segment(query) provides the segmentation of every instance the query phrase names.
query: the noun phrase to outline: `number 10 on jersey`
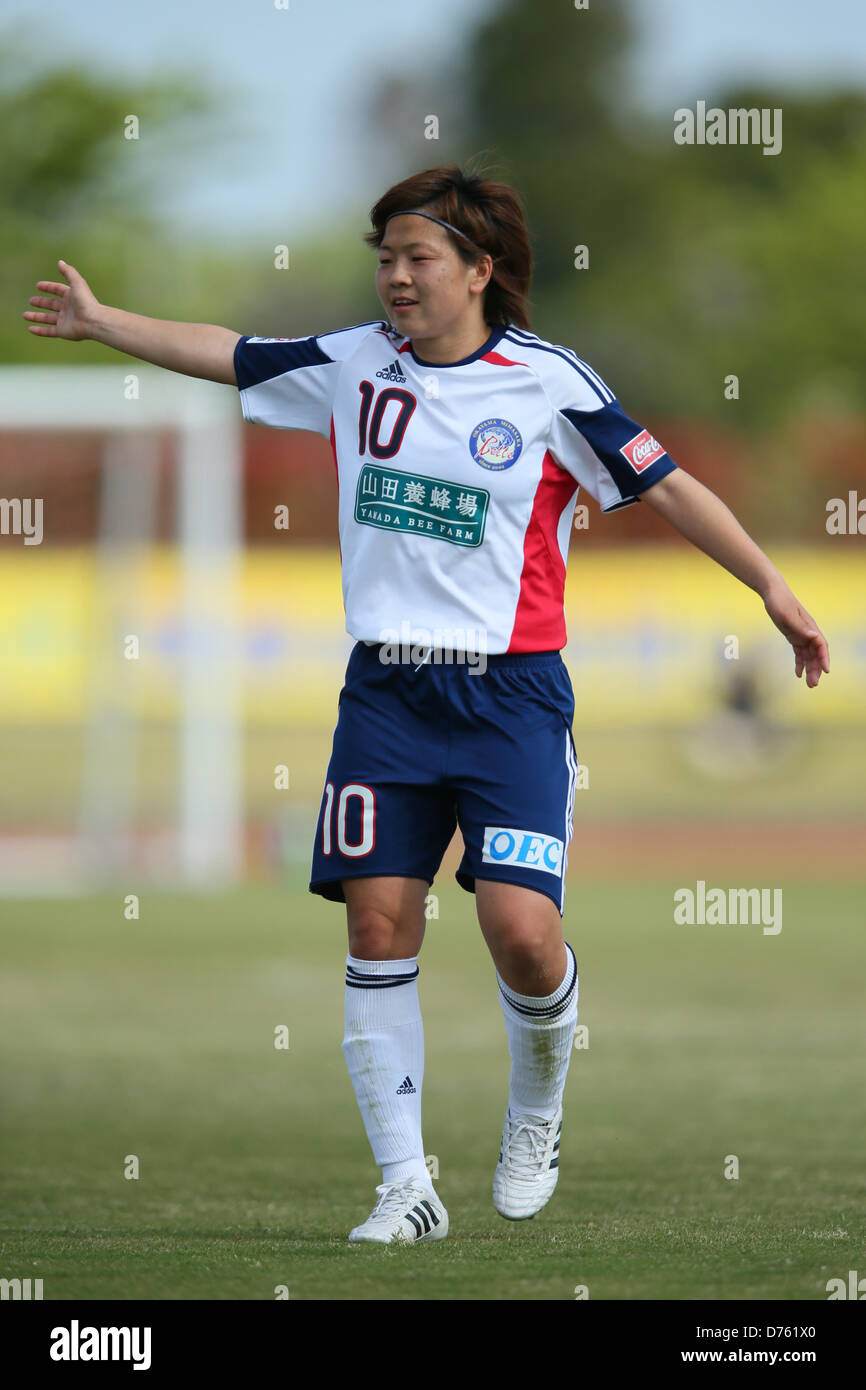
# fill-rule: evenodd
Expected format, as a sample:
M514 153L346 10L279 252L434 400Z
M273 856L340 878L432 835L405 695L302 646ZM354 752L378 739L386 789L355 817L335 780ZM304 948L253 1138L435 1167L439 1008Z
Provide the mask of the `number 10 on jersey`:
M363 857L373 850L375 843L375 793L368 785L357 783L345 784L336 797L334 783L328 782L325 788L325 802L322 827L322 848L325 855L331 855L333 843L333 812L336 798L336 820L337 846L342 854L351 857ZM348 806L353 797L360 800L361 839L352 844L348 841L346 823Z

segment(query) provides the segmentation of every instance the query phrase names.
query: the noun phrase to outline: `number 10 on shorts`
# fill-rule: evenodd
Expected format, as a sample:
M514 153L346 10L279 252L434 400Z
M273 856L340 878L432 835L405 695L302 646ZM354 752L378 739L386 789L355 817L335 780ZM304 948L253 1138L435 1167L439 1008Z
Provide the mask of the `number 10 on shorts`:
M336 800L336 833L338 850L344 855L350 857L362 857L372 852L375 844L375 821L376 803L374 790L365 784L349 783L342 787L337 797L333 783L327 782L325 789L325 802L322 827L322 845L324 856L332 853L333 819ZM349 805L354 797L360 802L360 817L361 833L360 840L354 843L349 842L347 834L347 816Z

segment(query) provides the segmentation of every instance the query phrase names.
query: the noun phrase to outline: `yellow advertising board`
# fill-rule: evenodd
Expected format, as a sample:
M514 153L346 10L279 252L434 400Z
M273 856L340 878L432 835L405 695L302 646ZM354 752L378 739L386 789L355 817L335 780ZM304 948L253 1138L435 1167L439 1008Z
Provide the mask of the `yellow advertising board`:
M834 669L815 691L794 679L791 649L767 618L760 599L691 547L643 545L581 554L572 549L566 593L569 642L564 652L575 690L577 724L602 727L678 724L706 715L752 682L768 715L787 722L863 723L866 682L866 624L863 562L854 555L802 549L773 551L772 558L829 638ZM92 550L44 550L32 548L0 552L0 724L77 723L92 706L94 681L111 682L119 701L145 719L173 719L177 713L184 644L180 556L164 548L110 567ZM245 718L252 723L332 725L352 639L345 633L338 554L330 550L296 550L284 554L272 549L244 553L237 588L237 650Z

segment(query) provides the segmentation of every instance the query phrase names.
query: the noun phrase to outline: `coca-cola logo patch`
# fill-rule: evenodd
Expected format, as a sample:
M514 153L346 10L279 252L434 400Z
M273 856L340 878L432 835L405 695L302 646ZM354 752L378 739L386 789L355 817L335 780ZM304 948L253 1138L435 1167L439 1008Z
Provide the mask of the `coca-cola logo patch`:
M665 454L665 448L650 433L647 429L643 430L622 447L619 452L624 456L636 472L640 473Z

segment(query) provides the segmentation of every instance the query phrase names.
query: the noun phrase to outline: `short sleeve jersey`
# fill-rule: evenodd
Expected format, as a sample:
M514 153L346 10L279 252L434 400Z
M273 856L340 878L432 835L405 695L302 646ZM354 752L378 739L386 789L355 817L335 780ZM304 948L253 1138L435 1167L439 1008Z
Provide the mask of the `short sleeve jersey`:
M564 590L570 531L581 486L608 512L627 506L677 466L662 445L626 412L600 375L568 349L510 325L496 324L480 349L455 364L430 363L417 356L409 339L381 320L314 336L288 339L242 336L234 355L244 419L275 428L312 430L330 439L337 471L343 596L348 634L363 642L416 641L415 632L431 633L433 645L494 653L561 649L566 643Z

